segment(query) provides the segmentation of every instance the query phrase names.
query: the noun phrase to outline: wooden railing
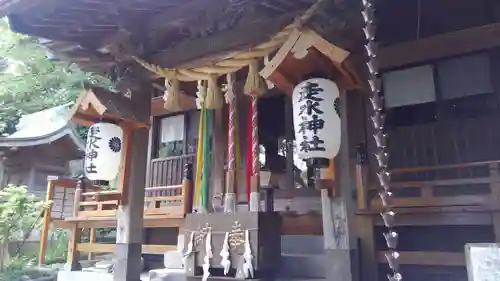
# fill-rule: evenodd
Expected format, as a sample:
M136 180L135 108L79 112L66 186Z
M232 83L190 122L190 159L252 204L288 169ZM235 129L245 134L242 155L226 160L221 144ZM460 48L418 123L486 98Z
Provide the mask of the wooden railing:
M446 165L422 167L400 168L391 170L391 185L394 194L393 201L393 206L397 208L404 208L425 207L429 208L438 207L448 207L475 206L490 210L496 208L497 202L500 197L500 161L486 161L484 162L464 163L453 165ZM368 184L366 167L357 166L357 194L358 210L380 210L382 206L377 193L378 183Z
M147 215L164 214L173 216L182 217L192 211L192 183L188 185L185 184L166 187L154 187L146 188L146 194L159 193L163 193L163 196L147 196L145 199L145 209L144 214Z
M483 230L491 228L496 229L496 217L500 208L500 161L486 161L484 162L462 163L458 164L401 168L391 169L391 185L393 194L392 203L397 214L395 230L403 236L412 231L420 231L422 243L432 240L429 247L424 248L415 245L422 245L408 238L400 245L398 263L403 266L409 265L426 266L445 271L442 266L465 267L465 254L456 241L471 242L467 240L483 232L479 237L485 238ZM368 172L368 165L357 165L356 171L357 215L357 235L360 239L361 252L364 252L362 259L362 270L369 280L384 280L371 278L377 275L379 264L387 263L384 252L386 245L375 237L382 236L381 229L385 229L385 225L379 214L382 209L381 200L377 194L380 185L373 171ZM450 243L442 240L447 236L426 236L426 229L449 231L450 227L459 230L461 226L468 226L464 230L465 234L458 238L454 237ZM380 265L381 268L387 268L387 265Z
M44 213L40 242L39 259L39 264L43 264L45 260L45 255L47 248L47 243L51 221L61 221L68 217L70 217L72 212L74 195L77 185L74 179L56 176L48 176L47 179L46 201L51 203ZM98 190L99 187L94 185L90 185L87 187L91 190Z
M48 179L47 200L53 200L55 185L64 185L74 190L72 217L62 220L56 227L68 228L72 229L72 237L70 241L70 250L68 254L68 260L72 259L76 252L88 252L90 259L93 253L114 252L115 245L95 243L95 228L110 227L116 224L116 218L118 207L122 202L122 194L118 191L96 191L95 186L85 186L85 188L75 180L63 179ZM146 196L144 202L144 212L145 228L148 221L157 223L153 226L148 227L159 227L178 226L186 214L191 212L193 184L192 180L193 174L192 165L186 163L181 169L181 184L168 186L146 188ZM51 221L51 207L45 214L43 223L42 238L39 256L39 263L44 264L48 232ZM143 253L161 254L176 249L176 245L143 245ZM81 234L82 228L88 228L91 235L90 243L77 243L77 237ZM90 222L94 223L90 225L83 225ZM87 188L95 190L87 192ZM163 194L158 197L158 193Z
M150 179L151 186L145 188L145 216L156 216L161 215L165 217L178 218L183 218L185 214L190 213L192 204L192 188L193 165L186 165L194 162L194 155L188 155L179 157L160 159L154 159L152 162L152 171ZM62 187L66 189L71 189L71 196L63 196L59 205L65 206L68 203L63 201L72 201L72 215L65 218L64 221L57 222L57 226L62 227L70 227L66 222L76 222L90 220L100 220L98 218L115 217L117 212L118 207L121 203L122 195L119 191L99 191L99 187L87 183L85 188L77 188L77 181L73 179L61 179L52 177L48 179L49 185L47 192L47 200L53 201L56 197L55 187ZM62 219L61 217L54 218L48 217L47 220ZM52 212L47 212L48 216L52 216ZM189 167L188 171L185 167Z
M116 215L116 211L121 202L122 194L118 191L107 191L85 192L82 193L80 189L75 190L74 208L73 219L93 217L103 217L114 216Z
M195 153L186 155L172 157L153 159L151 160L149 176L148 187L162 187L178 185L182 184L184 166L189 163L191 163L194 170L196 159ZM161 195L162 189L156 194Z
M144 212L144 217L161 215L170 218L183 218L186 214L191 212L192 183L192 170L191 165L185 164L181 172L182 176L181 184L175 185L156 187L148 187L145 189ZM118 206L121 204L122 194L118 191L81 192L81 188L75 191L74 210L73 217L69 220L78 221L91 217L95 218L100 217L112 217L116 216Z

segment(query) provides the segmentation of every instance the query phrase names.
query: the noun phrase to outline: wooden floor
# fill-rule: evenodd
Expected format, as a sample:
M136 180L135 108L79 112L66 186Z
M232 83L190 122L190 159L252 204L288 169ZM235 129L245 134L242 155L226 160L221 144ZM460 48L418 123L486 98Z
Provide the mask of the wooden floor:
M114 244L89 243L88 243L78 243L77 246L77 251L81 252L94 253L114 253L116 245ZM142 245L142 254L163 254L170 251L177 251L177 245Z
M72 228L76 225L81 228L112 228L117 226L117 221L115 216L111 217L97 217L75 218L70 218L63 220L52 220L52 227L59 228ZM177 227L181 227L183 223L184 219L180 217L178 218L174 218L169 215L159 215L149 216L145 215L144 218L144 228L156 228Z
M281 231L282 235L323 235L322 222L321 214L283 214L281 224L282 224ZM51 220L52 228L65 228L70 229L74 227L76 223L79 228L112 228L116 227L116 217L98 217L74 218L70 218L63 220ZM144 217L144 228L167 228L171 227L176 228L182 228L183 224L184 218L174 218L169 215L161 215L147 216Z

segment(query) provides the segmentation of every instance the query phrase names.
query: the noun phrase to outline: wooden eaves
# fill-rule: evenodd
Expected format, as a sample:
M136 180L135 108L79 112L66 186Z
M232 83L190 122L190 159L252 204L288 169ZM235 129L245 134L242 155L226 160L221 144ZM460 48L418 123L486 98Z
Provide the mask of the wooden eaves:
M88 126L93 124L102 120L113 121L118 123L123 122L129 123L134 128L140 128L149 127L149 120L142 120L134 114L132 101L127 97L121 94L114 93L98 87L91 87L84 90L80 95L70 113L71 120L76 124Z

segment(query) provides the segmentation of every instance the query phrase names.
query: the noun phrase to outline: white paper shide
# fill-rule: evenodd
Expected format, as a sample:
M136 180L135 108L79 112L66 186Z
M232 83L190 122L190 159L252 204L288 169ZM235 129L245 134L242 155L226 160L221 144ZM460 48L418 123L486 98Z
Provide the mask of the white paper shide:
M221 258L221 266L222 266L224 270L224 274L226 275L228 274L231 267L230 254L229 236L229 232L227 232L226 231L224 240L220 254Z
M189 240L186 251L183 254L182 262L184 266L185 268L186 266L186 262L189 257L193 254L194 246L194 232L191 232Z
M88 131L85 155L84 167L86 177L90 180L98 180L111 181L115 179L118 174L122 158L123 142L123 131L121 127L115 124L102 122L91 126Z
M243 271L245 278L253 278L254 276L253 261L253 255L251 249L250 239L249 234L249 230L246 230L245 233L244 253L243 254L244 262L243 267Z
M207 281L209 276L210 276L210 261L213 257L213 255L211 243L211 232L209 229L207 235L206 233L205 248L205 253L204 262L202 266L203 272L202 281Z
M295 136L298 154L301 159L320 158L332 159L339 153L341 139L340 116L340 106L339 89L335 83L327 79L319 78L313 78L301 82L294 88L292 97L293 107L293 113Z

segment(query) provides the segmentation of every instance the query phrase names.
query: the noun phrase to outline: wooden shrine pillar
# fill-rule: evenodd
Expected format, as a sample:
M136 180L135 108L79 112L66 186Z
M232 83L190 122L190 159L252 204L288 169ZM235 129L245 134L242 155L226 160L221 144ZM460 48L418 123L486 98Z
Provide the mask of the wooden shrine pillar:
M293 120L293 106L291 98L288 94L285 98L285 128L286 150L286 189L295 189L295 181L294 160L294 151L293 153L294 148L293 141L294 137Z
M124 202L127 203L119 206L117 214L117 232L115 254L116 262L113 277L115 281L139 281L142 268L142 263L141 258L143 235L143 215L145 191L147 163L148 159L148 142L149 130L145 127L137 128L132 132L130 155L124 165L130 165L127 173L124 177L124 181L129 184L124 187L129 190L124 192ZM139 117L143 120L148 120L150 115L151 93L149 86L132 92L131 100L134 107L134 115Z
M341 112L341 146L339 154L336 159L337 177L340 182L340 195L330 199L331 211L331 220L330 225L324 225L325 254L327 259L327 264L336 264L336 266L326 267L326 274L327 280L344 280L355 281L359 280L357 256L357 240L353 229L355 216L355 210L354 201L351 195L354 188L353 174L351 170L349 141L348 134L348 120L346 91L340 91L340 98L342 107ZM326 227L334 228L327 231L325 229ZM331 232L331 236L326 234Z

